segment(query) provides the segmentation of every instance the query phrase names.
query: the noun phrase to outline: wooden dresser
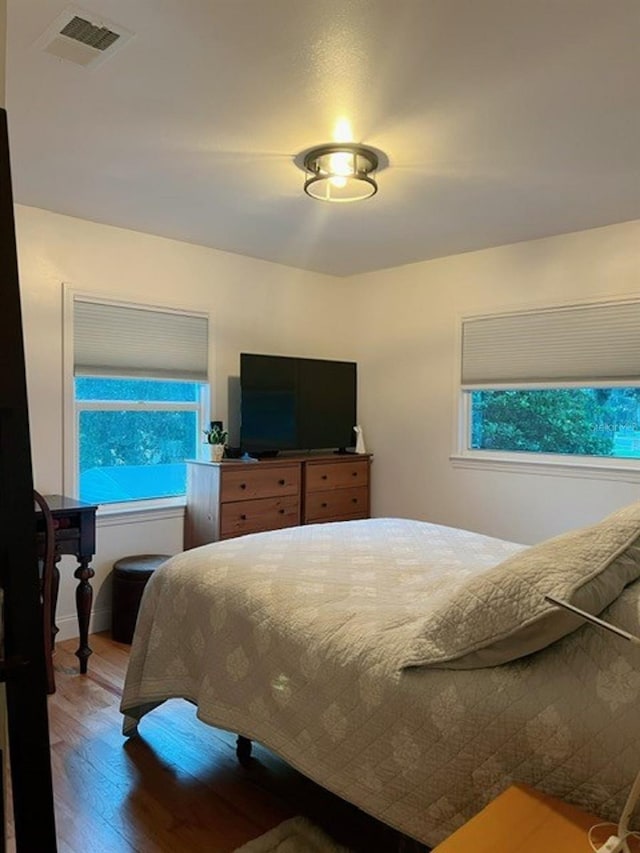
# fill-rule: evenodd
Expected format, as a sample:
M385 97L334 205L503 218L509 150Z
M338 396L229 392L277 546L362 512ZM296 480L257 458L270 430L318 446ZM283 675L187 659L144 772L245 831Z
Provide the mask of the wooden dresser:
M219 463L192 461L187 462L187 501L184 543L185 549L249 533L279 529L302 524L368 518L370 513L370 455L312 454L255 461L225 460Z

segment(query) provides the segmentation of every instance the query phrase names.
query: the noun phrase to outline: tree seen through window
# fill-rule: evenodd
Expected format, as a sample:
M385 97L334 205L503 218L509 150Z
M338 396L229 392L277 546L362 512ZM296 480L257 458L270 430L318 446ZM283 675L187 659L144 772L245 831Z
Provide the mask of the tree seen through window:
M480 450L515 451L624 458L640 458L640 387L616 387L612 388L565 388L518 390L487 390L471 392L471 448Z
M201 390L198 383L147 379L125 379L94 377L78 377L76 381L76 407L78 411L78 474L80 499L93 503L105 503L184 495L186 491L186 459L196 458L200 439L200 404Z

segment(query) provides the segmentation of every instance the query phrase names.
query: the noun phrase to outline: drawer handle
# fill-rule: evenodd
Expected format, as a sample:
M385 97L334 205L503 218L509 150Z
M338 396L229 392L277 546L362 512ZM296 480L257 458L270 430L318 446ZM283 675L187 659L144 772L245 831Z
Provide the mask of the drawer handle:
M284 486L286 482L285 479L280 479L278 482L279 485Z
M241 514L240 516L240 520L246 520L247 518L246 514Z
M327 474L324 474L320 476L322 480L326 480L328 479L328 475Z
M352 475L353 477L357 477L358 476L358 472L356 471L352 471Z
M322 508L326 508L328 506L327 502L322 502L321 505Z
M247 484L245 482L241 482L239 487L243 490L247 488Z
M279 514L283 514L285 513L285 509L283 508L281 508L278 510Z
M358 500L357 496L352 498L352 503L357 504Z

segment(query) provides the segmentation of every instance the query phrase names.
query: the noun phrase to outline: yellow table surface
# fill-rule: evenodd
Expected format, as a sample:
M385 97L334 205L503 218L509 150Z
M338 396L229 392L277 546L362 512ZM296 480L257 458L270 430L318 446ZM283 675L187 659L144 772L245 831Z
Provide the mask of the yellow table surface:
M575 806L563 802L522 784L518 784L510 787L456 832L434 849L433 853L592 853L587 837L588 829L601 821L598 817L585 812ZM613 825L596 831L594 838L595 844L601 844L616 830ZM629 848L634 851L640 851L640 847L632 840Z

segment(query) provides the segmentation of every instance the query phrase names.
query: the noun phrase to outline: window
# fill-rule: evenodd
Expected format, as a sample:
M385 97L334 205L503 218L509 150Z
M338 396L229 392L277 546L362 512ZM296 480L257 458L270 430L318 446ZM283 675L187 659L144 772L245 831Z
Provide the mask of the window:
M594 456L620 458L640 458L640 387L526 389L470 391L470 449Z
M495 458L497 454L526 454L529 461L548 455L572 457L575 465L582 458L628 460L640 460L640 301L631 301L592 304L467 319L462 323L462 455L479 458Z
M81 500L98 504L165 498L184 495L186 491L186 459L196 458L208 409L207 363L208 359L208 322L206 316L135 305L116 304L75 295L73 299L73 389L75 413L73 450L75 492Z
M199 383L145 379L120 379L100 377L75 377L78 447L78 478L80 499L92 503L106 503L184 495L186 491L186 458L196 458L200 439L202 387Z

